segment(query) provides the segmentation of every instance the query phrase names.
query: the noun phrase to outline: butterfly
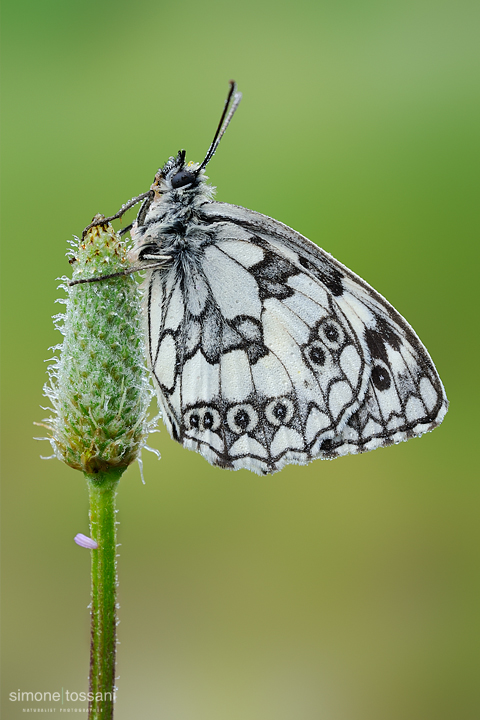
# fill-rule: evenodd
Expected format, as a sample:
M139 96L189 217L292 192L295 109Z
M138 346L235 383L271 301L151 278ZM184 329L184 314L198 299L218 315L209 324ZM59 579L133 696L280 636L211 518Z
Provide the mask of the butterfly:
M430 356L409 324L379 293L317 245L277 220L239 206L214 201L214 189L207 183L204 168L211 159L241 99L233 80L215 136L203 163L186 163L184 149L160 168L131 228L133 268L145 267L144 296L148 358L163 418L171 436L185 447L198 452L213 465L234 470L244 468L262 475L279 471L288 463L306 464L316 458L331 459L351 453L364 452L422 435L441 423L449 406L443 387Z

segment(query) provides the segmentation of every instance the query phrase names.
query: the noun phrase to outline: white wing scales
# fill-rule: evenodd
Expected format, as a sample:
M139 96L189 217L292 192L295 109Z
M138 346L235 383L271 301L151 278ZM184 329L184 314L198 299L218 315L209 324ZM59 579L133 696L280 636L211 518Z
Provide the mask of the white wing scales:
M372 288L307 239L275 220L237 206L214 202L202 204L190 229L195 252L187 252L165 269L153 271L146 281L149 357L165 422L172 436L186 447L200 452L210 463L232 469L246 468L261 474L275 472L289 463L305 464L316 458L331 458L392 444L429 431L441 422L448 408L445 393L430 356L406 321Z

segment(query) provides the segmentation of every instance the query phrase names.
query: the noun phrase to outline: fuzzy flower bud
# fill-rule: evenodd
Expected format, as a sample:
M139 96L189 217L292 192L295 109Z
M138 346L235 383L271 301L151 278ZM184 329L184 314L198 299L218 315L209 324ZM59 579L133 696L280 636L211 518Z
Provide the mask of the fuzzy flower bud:
M123 470L137 458L154 425L146 419L151 396L151 389L145 367L145 353L141 329L141 300L137 284L131 274L100 281L69 286L66 281L63 287L67 293L66 312L55 317L56 326L64 336L63 343L55 348L61 352L49 369L50 382L43 389L53 405L54 415L46 421L55 455L69 466L91 475L111 469ZM72 252L73 280L110 275L129 267L126 245L108 224L91 227Z

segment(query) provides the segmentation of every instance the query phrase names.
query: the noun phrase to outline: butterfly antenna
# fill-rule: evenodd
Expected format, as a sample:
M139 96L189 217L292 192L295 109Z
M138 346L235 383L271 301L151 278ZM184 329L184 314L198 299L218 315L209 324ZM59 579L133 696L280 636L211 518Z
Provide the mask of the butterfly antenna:
M226 99L222 115L212 142L204 159L197 171L197 174L205 167L212 158L215 153L218 146L242 98L242 93L236 91L236 83L232 80L230 83L230 89Z

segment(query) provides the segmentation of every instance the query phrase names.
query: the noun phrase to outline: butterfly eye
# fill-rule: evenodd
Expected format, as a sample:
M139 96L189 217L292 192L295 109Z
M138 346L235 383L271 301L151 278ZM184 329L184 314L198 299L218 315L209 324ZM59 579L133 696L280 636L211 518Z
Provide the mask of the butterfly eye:
M188 185L193 183L196 176L192 173L186 170L181 170L173 176L171 180L171 184L174 189L177 189Z

